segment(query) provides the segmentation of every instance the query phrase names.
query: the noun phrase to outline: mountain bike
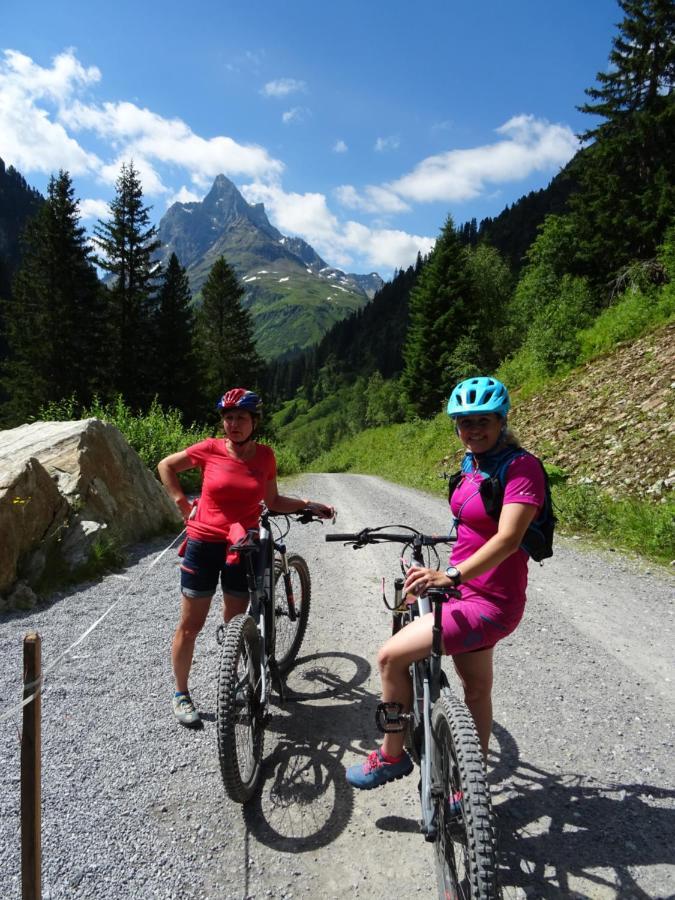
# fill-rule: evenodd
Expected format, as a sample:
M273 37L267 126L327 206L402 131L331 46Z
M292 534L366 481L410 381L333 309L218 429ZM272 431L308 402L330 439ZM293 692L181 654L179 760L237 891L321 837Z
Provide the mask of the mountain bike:
M427 842L433 842L439 896L443 898L465 897L492 900L501 896L498 881L498 859L494 821L482 753L473 720L466 706L451 690L441 664L443 652L441 620L443 603L461 600L459 590L431 590L426 594L407 599L403 594L404 579L398 576L394 583L394 603L388 603L383 579L382 591L383 601L392 614L392 634L417 617L433 612L434 618L431 655L411 665L413 700L411 712L405 713L400 703L379 703L376 713L376 724L381 733L406 731L406 748L420 769L419 789L421 808L420 829ZM411 565L429 565L433 553L438 568L437 545L454 542L454 537L423 534L408 526L383 526L364 529L356 534L326 534L325 541L340 541L356 549L385 542L404 544L403 557L410 551ZM405 533L384 531L389 528L404 529ZM402 557L402 571L408 566Z
M276 514L263 507L259 529L249 531L244 539L232 545L230 550L238 552L246 565L249 605L246 613L235 616L229 623L218 626L217 637L221 650L218 678L216 716L218 751L221 773L226 793L234 802L245 803L254 795L260 776L264 744L264 734L273 687L277 692L282 704L285 700L284 675L290 671L300 649L307 627L311 598L311 583L307 562L297 554L288 554L284 541L292 520L305 524L320 519L307 510L295 516ZM271 520L276 516L285 521L285 526Z

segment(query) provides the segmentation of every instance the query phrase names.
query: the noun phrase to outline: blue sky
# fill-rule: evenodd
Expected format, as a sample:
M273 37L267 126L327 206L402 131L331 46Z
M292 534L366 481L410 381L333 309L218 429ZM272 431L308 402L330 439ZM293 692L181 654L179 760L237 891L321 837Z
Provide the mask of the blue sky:
M264 202L269 218L283 233L304 236L329 263L354 272L378 271L385 277L431 247L449 212L457 223L496 214L528 191L545 186L579 147L575 135L592 121L575 109L606 63L621 12L615 0L424 0L415 4L401 0L324 3L307 0L179 3L174 0L122 0L109 4L71 0L67 3L4 0L0 22L0 156L43 192L51 171L70 170L87 226L105 212L121 162L132 157L142 176L146 198L157 221L172 202L202 198L219 172L229 176L251 202Z

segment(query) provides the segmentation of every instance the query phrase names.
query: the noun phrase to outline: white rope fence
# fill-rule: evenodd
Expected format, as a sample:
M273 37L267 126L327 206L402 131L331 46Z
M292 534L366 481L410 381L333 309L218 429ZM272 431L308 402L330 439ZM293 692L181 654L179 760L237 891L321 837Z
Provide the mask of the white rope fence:
M37 681L22 685L22 691L35 691L20 702L6 710L0 716L0 723L11 717L45 692L45 679L47 675L56 671L75 648L81 644L89 635L95 631L112 612L129 594L132 587L136 587L141 580L157 565L164 556L185 534L184 528L157 557L145 568L141 572L137 581L129 585L125 591L74 641L64 650L48 665L43 668L41 676ZM125 578L127 576L117 576Z

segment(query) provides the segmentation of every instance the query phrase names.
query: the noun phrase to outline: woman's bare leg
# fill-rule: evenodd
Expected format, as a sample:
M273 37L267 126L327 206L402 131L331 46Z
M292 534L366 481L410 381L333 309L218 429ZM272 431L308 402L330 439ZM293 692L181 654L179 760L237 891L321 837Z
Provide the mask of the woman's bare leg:
M198 598L188 598L182 595L180 617L173 640L171 653L173 670L176 681L176 691L188 693L188 679L191 666L196 638L203 626L209 610L212 597Z
M455 667L463 686L465 702L471 713L475 723L484 757L487 761L488 747L492 726L492 703L491 696L493 681L493 657L494 647L485 650L455 655L453 659Z
M228 593L224 593L223 598L223 621L228 622L237 615L247 611L249 601L248 597L242 598Z
M409 712L412 704L412 687L409 670L410 663L429 655L432 643L433 614L429 614L408 624L382 646L378 654L378 663L380 670L382 685L382 698L384 702L397 702L402 704L404 712ZM382 750L388 757L399 757L403 751L405 732L385 734Z

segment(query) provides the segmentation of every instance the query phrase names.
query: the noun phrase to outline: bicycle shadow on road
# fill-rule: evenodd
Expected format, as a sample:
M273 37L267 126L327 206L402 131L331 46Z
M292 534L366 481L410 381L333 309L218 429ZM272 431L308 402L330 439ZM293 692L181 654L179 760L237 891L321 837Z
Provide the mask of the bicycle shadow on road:
M582 774L561 771L549 772L520 758L518 746L506 729L495 723L494 732L500 749L490 753L490 763L495 762L489 777L498 826L502 883L505 888L518 887L539 898L604 896L610 890L613 897L639 900L668 895L645 891L636 881L630 869L672 864L675 829L675 811L672 807L675 791L645 784L623 784L604 782ZM671 809L663 808L670 801Z
M243 807L245 823L249 831L260 842L283 852L300 853L316 850L333 842L346 828L351 818L353 806L353 790L345 780L342 759L347 750L357 750L351 739L361 730L365 706L375 708L379 698L362 687L370 676L371 668L367 661L356 655L343 652L326 652L300 658L287 679L287 702L271 715L266 731L266 750L271 751L264 761L262 782L256 797Z

